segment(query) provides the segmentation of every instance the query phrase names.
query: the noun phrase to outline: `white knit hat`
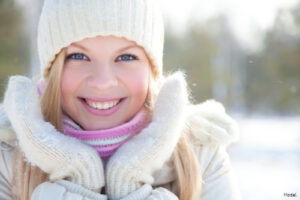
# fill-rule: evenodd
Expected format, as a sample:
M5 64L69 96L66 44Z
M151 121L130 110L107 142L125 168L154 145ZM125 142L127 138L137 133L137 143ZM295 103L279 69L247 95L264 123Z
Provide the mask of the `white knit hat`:
M164 36L164 27L161 13L156 0L45 0L40 19L38 29L38 50L42 76L50 66L56 55L63 48L68 46L72 43L83 39L100 35L104 36L111 35L122 37L135 42L144 48L153 65L155 74L162 75L162 64Z

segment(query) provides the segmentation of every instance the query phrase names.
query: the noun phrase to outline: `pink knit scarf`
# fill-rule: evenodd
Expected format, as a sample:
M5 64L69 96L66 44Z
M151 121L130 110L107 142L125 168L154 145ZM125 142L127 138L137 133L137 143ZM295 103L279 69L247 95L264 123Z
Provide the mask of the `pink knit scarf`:
M92 146L99 153L100 157L106 157L110 156L123 144L137 134L144 128L148 126L150 122L147 117L147 111L143 106L134 117L129 121L125 123L115 127L107 129L90 131L84 130L76 123L72 119L65 115L63 115L63 130L64 134L77 138L88 145ZM38 92L40 97L44 89L44 84L41 80L37 85Z
M64 133L71 136L79 139L83 142L91 146L96 149L101 157L106 157L111 155L123 144L135 135L139 133L142 129L146 127L149 123L146 122L147 116L146 108L142 108L131 120L121 125L108 129L99 130L93 131L89 131L81 129L75 122L65 115L63 117L63 129Z

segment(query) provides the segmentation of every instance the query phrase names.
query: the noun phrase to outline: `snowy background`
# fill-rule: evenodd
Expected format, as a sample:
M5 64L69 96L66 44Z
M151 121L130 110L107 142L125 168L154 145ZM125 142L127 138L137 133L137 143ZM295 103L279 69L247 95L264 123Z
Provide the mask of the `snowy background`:
M243 196L243 200L267 200L300 199L300 122L299 124L300 118L242 118L236 117L241 129L241 134L240 141L231 146L228 150L231 157L233 168ZM285 197L283 193L296 193L298 197Z

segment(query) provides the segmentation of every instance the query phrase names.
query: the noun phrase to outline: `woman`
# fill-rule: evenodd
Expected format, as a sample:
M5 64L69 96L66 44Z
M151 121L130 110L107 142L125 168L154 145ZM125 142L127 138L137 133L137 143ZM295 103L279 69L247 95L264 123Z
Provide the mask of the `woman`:
M236 123L227 115L221 104L211 101L196 105L189 102L189 95L183 72L179 71L169 75L163 75L162 70L163 40L164 36L163 22L155 0L74 0L70 1L52 0L45 0L39 23L38 34L38 50L41 63L42 79L36 83L26 77L16 76L10 78L3 104L0 109L1 144L0 171L0 198L7 199L134 199L240 199L232 178L229 160L224 147L237 139Z

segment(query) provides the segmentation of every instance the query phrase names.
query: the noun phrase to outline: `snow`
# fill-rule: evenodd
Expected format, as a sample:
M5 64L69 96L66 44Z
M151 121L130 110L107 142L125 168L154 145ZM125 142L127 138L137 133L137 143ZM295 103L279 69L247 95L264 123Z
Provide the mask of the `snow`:
M300 200L300 118L238 118L237 120L239 124L241 133L239 141L228 148L228 152L230 155L233 169L244 200L282 200L287 199ZM284 193L292 194L296 194L296 197L289 197L284 195Z

